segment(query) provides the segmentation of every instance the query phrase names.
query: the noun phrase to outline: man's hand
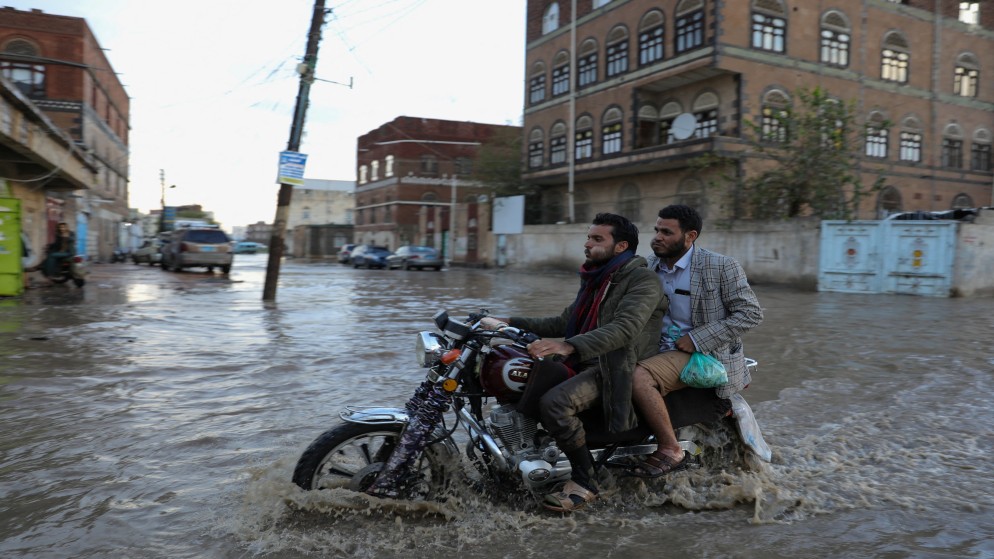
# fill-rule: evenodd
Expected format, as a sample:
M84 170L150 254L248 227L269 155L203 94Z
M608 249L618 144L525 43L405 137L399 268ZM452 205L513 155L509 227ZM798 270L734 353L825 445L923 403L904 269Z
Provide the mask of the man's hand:
M501 318L489 316L481 319L480 323L483 328L489 330L496 330L503 327L507 327L507 320Z
M692 353L696 351L696 347L690 335L689 334L685 334L674 343L677 349L686 353Z
M568 356L575 352L575 347L568 343L563 341L541 339L531 343L527 347L530 354L538 359L542 359L547 356L556 355Z

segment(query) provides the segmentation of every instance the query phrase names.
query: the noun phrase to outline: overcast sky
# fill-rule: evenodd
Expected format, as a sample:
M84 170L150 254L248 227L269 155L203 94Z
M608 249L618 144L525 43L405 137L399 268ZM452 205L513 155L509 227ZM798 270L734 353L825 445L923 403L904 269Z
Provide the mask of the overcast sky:
M273 219L276 205L278 156L287 146L299 81L294 69L304 55L314 0L0 0L0 5L85 18L131 97L130 205L146 212L160 205L160 169L165 171L168 205L201 204L228 228ZM355 181L355 139L400 115L520 126L523 101L525 0L325 0L332 11L324 27L318 55L317 78L354 86L317 81L312 87L301 151L309 156L305 177Z

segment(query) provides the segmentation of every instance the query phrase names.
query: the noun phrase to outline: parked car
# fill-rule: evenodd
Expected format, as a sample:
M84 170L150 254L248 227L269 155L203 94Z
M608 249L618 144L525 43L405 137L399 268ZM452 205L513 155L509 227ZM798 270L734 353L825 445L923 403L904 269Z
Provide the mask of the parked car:
M255 254L266 249L266 245L260 243L247 241L236 242L233 248L233 254Z
M147 263L150 267L161 263L161 248L164 242L159 238L147 240L138 248L131 253L131 259L136 264Z
M349 262L351 253L357 245L355 244L344 244L338 253L338 262L344 264Z
M354 268L364 267L371 268L385 268L387 265L387 257L392 254L386 247L371 245L358 245L351 251L350 260Z
M427 268L432 268L437 271L441 269L443 264L442 258L436 249L426 246L400 246L395 253L387 258L387 264L390 269L399 268L406 270L414 268L421 270Z
M178 272L184 268L195 267L206 267L210 273L216 266L225 274L229 274L233 260L233 251L230 237L217 227L191 227L177 229L172 232L170 240L162 249L162 269Z

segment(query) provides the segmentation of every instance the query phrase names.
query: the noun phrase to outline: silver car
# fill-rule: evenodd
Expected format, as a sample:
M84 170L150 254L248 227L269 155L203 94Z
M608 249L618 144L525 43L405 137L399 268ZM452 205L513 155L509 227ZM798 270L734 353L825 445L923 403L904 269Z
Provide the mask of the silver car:
M395 253L387 257L387 265L389 269L400 268L406 270L414 268L421 270L427 268L433 269L437 271L442 269L443 263L441 256L435 248L424 246L420 246L409 245L399 247Z
M230 237L218 228L200 227L179 228L173 231L169 243L164 246L162 252L162 269L177 272L189 267L206 267L209 272L217 267L225 274L229 274L233 260L233 250Z

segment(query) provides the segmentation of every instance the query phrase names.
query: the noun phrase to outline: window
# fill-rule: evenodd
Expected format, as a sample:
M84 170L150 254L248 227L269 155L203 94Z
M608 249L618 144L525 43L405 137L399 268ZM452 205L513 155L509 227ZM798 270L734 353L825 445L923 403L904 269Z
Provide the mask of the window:
M642 148L657 145L659 144L659 114L657 109L651 105L644 105L639 108L637 120L637 127L636 148Z
M790 100L787 94L779 90L770 90L764 97L762 106L761 127L761 141L772 143L786 143L789 139L789 133L787 122L790 112Z
M372 161L370 167L370 181L374 181L378 180L379 176L379 161Z
M617 213L625 217L634 222L640 221L640 214L641 198L639 188L634 184L628 183L623 185L619 192L618 205L618 209Z
M823 16L821 23L820 62L841 68L848 67L851 37L849 24L845 17L838 11L830 11Z
M385 177L392 177L394 174L394 155L387 155L385 158L385 172L384 170Z
M885 186L878 195L876 205L878 217L883 218L892 214L901 212L903 205L900 193L894 186Z
M980 16L979 12L980 8L980 1L973 1L971 2L959 2L959 21L972 25L978 25L980 21Z
M546 94L546 73L544 63L538 62L533 66L529 84L529 104L536 104L545 100Z
M607 49L607 60L606 75L610 78L624 73L628 71L628 35L626 30L622 27L616 27L608 34Z
M601 7L609 3L614 0L593 0L593 8L596 8Z
M869 117L866 125L865 148L865 156L873 158L886 158L888 154L888 145L889 131L886 126L886 120L882 114L878 112L874 112Z
M559 28L559 12L558 3L554 2L548 6L543 16L542 25L542 35L547 34Z
M610 155L622 152L622 127L623 113L618 107L611 107L605 113L602 119L602 155Z
M558 122L552 126L550 133L550 165L560 165L566 163L566 159L567 147L566 126L563 122Z
M921 162L922 158L922 137L921 126L917 118L909 117L902 122L902 129L900 133L899 160L909 162Z
M975 132L971 149L971 169L975 171L990 172L994 169L992 166L992 134L983 128Z
M457 175L464 177L470 177L473 173L473 163L472 159L465 157L457 157L454 162L455 164L455 171Z
M686 178L679 183L677 190L677 203L687 205L696 208L700 211L704 205L704 185L701 180L694 178Z
M979 62L975 56L968 53L964 53L959 56L954 71L954 75L953 94L966 97L977 97L979 81Z
M589 196L585 190L577 188L574 192L574 211L575 223L588 223L592 220L591 211L591 206Z
M908 43L902 34L895 32L890 32L885 38L881 56L882 56L881 69L881 79L901 83L907 83L910 60L910 53Z
M569 92L570 86L569 82L570 76L569 56L565 51L561 51L555 59L552 75L552 96L554 97L563 95Z
M955 124L951 124L946 127L943 136L942 145L941 166L949 168L963 168L963 147L962 132L959 126Z
M421 171L427 175L436 175L438 172L438 161L436 156L432 155L422 155L420 160L421 164Z
M358 180L359 184L365 184L368 180L368 168L366 165L362 165L359 167Z
M0 60L0 74L11 81L23 94L29 97L45 97L45 65L32 63L6 60ZM35 58L39 57L39 49L31 43L22 39L14 39L4 46L3 52L10 55Z
M577 119L575 133L575 160L590 159L593 154L593 119L587 115L583 115Z
M663 60L664 56L664 26L665 20L662 12L658 10L653 10L643 17L639 27L639 66L645 66Z
M753 4L752 21L752 47L757 49L780 53L785 53L786 19L786 10L779 0L755 0Z
M698 96L693 105L693 111L696 121L696 125L694 137L699 138L707 138L717 133L718 113L719 99L714 93L707 92Z
M675 12L675 52L679 54L702 46L704 37L704 0L684 0L677 5Z
M528 167L532 169L543 167L544 157L544 136L541 129L536 128L531 131L529 135L528 154Z
M683 109L681 105L674 100L665 104L660 111L659 118L659 124L660 128L659 133L660 142L666 144L674 142L675 138L672 134L672 129L673 123L677 116L683 113Z
M577 87L580 88L593 84L597 82L598 70L597 64L598 48L596 41L589 39L581 45L579 52L579 57L577 63Z

